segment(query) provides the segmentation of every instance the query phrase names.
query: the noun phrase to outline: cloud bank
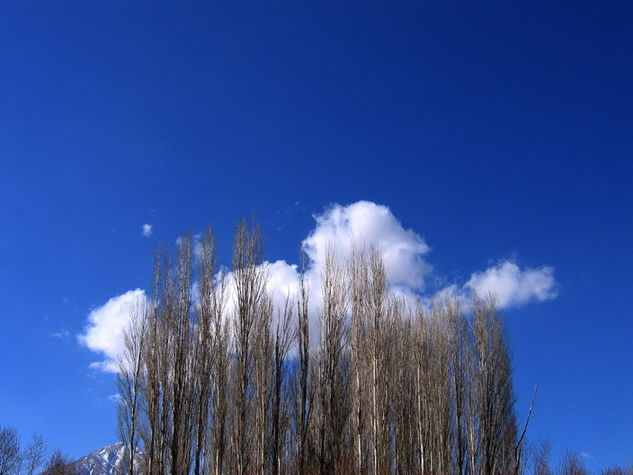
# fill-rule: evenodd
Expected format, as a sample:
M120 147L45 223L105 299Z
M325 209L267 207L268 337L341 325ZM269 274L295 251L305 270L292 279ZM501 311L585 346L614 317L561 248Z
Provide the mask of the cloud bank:
M455 295L466 304L473 292L484 298L490 293L495 293L501 308L517 307L533 301L543 301L557 297L556 285L553 267L527 268L521 269L517 263L507 260L481 271L474 272L464 284L455 283L433 294L425 293L427 281L433 274L433 269L427 258L431 250L422 236L411 229L406 229L386 206L367 201L360 201L346 206L335 204L325 209L324 213L314 216L315 227L302 242L302 248L308 258L306 275L311 305L311 331L313 335L318 334L317 316L321 300L320 290L322 270L328 246L332 247L337 255L343 262L349 258L354 246L375 247L382 253L388 281L396 294L412 302L417 295L427 302L438 296ZM85 332L78 337L80 342L88 348L105 356L106 360L91 365L105 371L116 371L116 360L122 348L122 333L129 320L129 314L134 301L145 298L144 291L136 289L113 298L89 314ZM280 260L265 263L269 276L268 289L278 309L282 307L287 296L294 297L298 294L299 274L297 265ZM233 308L231 291L229 289L226 309Z

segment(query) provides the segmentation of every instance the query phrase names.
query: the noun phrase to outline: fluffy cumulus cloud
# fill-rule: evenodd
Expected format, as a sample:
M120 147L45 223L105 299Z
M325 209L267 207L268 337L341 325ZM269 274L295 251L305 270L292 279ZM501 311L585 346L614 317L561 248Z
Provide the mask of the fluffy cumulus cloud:
M382 254L388 279L392 285L406 287L417 290L424 289L424 280L431 270L431 266L424 260L424 256L429 252L429 248L422 237L410 229L405 229L387 207L366 201L360 201L347 206L335 205L326 210L322 215L315 216L316 227L304 241L302 246L309 258L312 267L320 269L324 263L328 245L332 246L338 257L344 260L349 257L354 246L375 246Z
M427 259L430 249L422 236L410 229L406 229L386 206L366 201L360 201L347 206L335 205L329 207L321 214L315 216L315 227L302 242L302 248L307 255L306 282L309 288L310 306L310 327L313 335L318 335L318 312L321 302L321 274L328 246L332 247L339 259L343 262L349 258L355 246L367 248L372 246L381 251L388 280L394 293L409 302L414 302L417 297L428 303L435 297L456 296L467 306L469 296L474 292L483 297L494 292L502 308L524 305L531 301L542 301L556 297L556 287L553 268L522 269L514 262L506 261L482 271L474 272L466 283L455 283L434 294L425 291L427 282L434 272ZM137 289L112 298L104 305L92 311L88 317L88 325L79 339L86 347L105 356L105 360L92 365L106 371L116 371L116 360L122 348L122 332L128 323L134 302L145 299L144 291ZM281 261L264 263L268 276L267 286L276 308L282 309L287 297L294 299L298 294L300 276L297 265ZM231 283L233 277L229 271L226 307L229 316L235 306ZM143 235L151 234L151 226L144 225Z
M148 224L143 224L142 229L142 235L145 237L150 237L152 233L152 225Z
M314 314L320 303L320 276L328 246L332 247L339 258L344 261L349 258L354 246L375 247L382 253L388 280L395 294L412 303L418 295L424 301L429 302L435 297L456 296L466 307L470 295L474 293L482 297L494 293L501 308L517 307L533 301L544 301L558 296L553 267L523 268L511 261L504 261L487 269L473 273L465 284L453 284L432 295L424 292L426 279L432 274L432 267L426 259L430 249L422 236L410 229L404 228L388 207L367 201L360 201L347 206L334 205L326 209L324 213L315 216L316 226L301 244L309 259L306 276ZM280 295L289 288L296 289L298 285L297 268L281 261L270 266L270 289Z
M510 261L504 261L498 265L489 268L484 271L474 273L464 287L466 289L484 297L491 293L495 294L500 306L504 308L523 305L531 301L542 301L555 298L557 294L554 276L554 271L552 267L543 267L536 269L520 269L518 265Z
M412 300L415 293L423 290L425 286L425 279L430 273L432 268L424 258L429 251L429 247L420 235L409 229L405 229L388 207L365 201L360 201L347 206L331 205L321 214L313 216L317 225L302 242L302 248L308 258L305 279L309 290L310 310L310 330L313 335L318 335L318 325L317 316L321 303L321 275L329 246L341 262L347 261L355 247L368 249L373 246L382 253L387 277L395 293L408 300ZM283 261L278 261L269 265L269 290L272 294L276 304L282 304L286 295L296 296L299 288L299 279L298 268Z
M278 308L282 308L287 298L294 299L299 295L299 275L296 265L290 265L285 262L280 260L273 263L268 264L268 290L272 297L275 304Z
M144 290L136 289L112 298L102 306L92 310L88 316L88 323L83 333L78 336L78 341L91 350L104 356L104 360L92 363L90 367L108 372L118 372L118 357L123 349L123 333L129 324L133 308L146 302Z
M266 289L272 300L275 309L274 320L278 317L277 310L283 309L287 299L292 302L296 299L299 293L300 278L297 266L288 264L284 260L279 260L271 263L267 262L263 263L260 270L266 273ZM226 287L224 311L225 316L233 315L236 309L236 296L233 277L233 273L229 271L227 274L225 283Z

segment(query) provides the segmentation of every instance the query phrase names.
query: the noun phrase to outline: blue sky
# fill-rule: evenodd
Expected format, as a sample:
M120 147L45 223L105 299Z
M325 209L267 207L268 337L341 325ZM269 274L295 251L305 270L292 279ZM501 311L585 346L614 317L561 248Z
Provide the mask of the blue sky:
M292 264L305 237L318 233L335 208L345 211L361 200L388 208L387 222L398 236L410 229L429 249L416 255L424 264L425 296L452 285L462 290L473 277L512 264L519 270L507 276L528 297L507 307L519 416L525 415L535 380L541 385L528 437L551 440L555 456L566 447L583 453L590 468L633 462L633 369L631 304L633 253L632 87L633 6L626 2L513 2L337 3L187 2L183 3L36 2L0 4L0 234L2 330L0 340L0 423L14 425L25 438L34 430L75 458L116 440L116 406L108 397L116 392L113 375L89 366L103 357L79 342L91 316L111 299L147 285L151 278L151 250L160 240L173 244L187 229L197 233L212 222L227 263L236 219L255 212L267 237L267 259ZM529 270L550 275L543 294L520 286ZM151 235L143 235L144 224L151 225Z

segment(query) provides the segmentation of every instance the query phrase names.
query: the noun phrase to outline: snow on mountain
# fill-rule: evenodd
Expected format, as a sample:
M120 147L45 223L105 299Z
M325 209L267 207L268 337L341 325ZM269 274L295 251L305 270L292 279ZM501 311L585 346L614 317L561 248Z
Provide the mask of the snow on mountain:
M73 463L73 467L78 475L117 475L126 473L127 465L126 449L122 441L105 447L85 456ZM141 461L141 453L137 453L134 461L140 465Z

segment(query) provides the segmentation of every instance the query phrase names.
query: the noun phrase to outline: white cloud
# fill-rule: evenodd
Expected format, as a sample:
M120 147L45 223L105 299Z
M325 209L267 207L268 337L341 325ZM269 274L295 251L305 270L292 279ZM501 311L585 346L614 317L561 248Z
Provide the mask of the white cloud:
M382 254L388 280L395 295L410 304L420 297L426 306L434 296L424 292L427 280L432 276L432 268L426 258L430 250L423 237L410 229L405 229L388 207L363 200L346 206L335 204L326 209L322 214L314 216L316 226L302 242L302 247L308 258L305 276L309 291L310 305L310 330L312 335L318 335L318 312L321 302L321 274L328 244L332 246L338 257L343 261L349 258L354 246L376 247ZM523 269L511 261L506 261L480 272L475 272L464 285L454 284L438 292L435 297L455 296L467 307L469 294L473 292L485 297L490 291L495 293L501 307L519 306L535 300L540 301L555 298L557 294L553 268ZM137 289L113 298L105 304L90 313L85 333L79 337L80 342L92 350L107 356L104 361L93 363L93 367L106 371L117 371L117 357L122 349L122 332L129 320L129 312L135 299L145 299L144 291ZM276 308L281 309L288 294L291 298L298 296L299 278L298 266L280 260L265 263L269 279L267 285ZM235 297L232 290L232 275L228 271L227 292L225 305L226 315L232 315ZM143 235L151 235L151 225L143 225ZM200 237L195 236L196 247Z
M129 324L131 313L135 305L139 305L145 301L145 294L143 290L136 289L112 298L102 306L91 311L88 317L88 323L83 333L77 337L79 342L91 350L106 357L106 359L89 365L93 368L108 372L118 372L117 359L123 349L123 333Z
M299 276L296 265L288 265L284 260L280 260L273 263L268 263L268 272L269 276L268 283L268 290L271 294L274 302L277 308L282 308L287 297L292 299L299 295Z
M332 246L337 256L344 262L349 258L355 245L368 247L375 246L383 255L387 277L395 292L409 302L414 302L416 292L424 288L424 280L431 270L431 266L423 258L430 251L423 238L411 230L405 229L390 211L388 207L365 201L360 201L347 206L334 205L326 209L323 214L314 216L317 225L302 243L302 248L306 253L308 259L305 277L309 291L310 313L310 330L313 335L318 335L317 315L321 302L321 274L328 244ZM297 265L278 260L264 263L268 273L268 290L277 309L282 309L287 295L293 298L298 295L300 278ZM229 275L226 311L229 316L234 308L234 296L231 289L231 275Z
M62 340L68 340L68 339L70 335L69 331L64 329L57 332L54 332L49 335L52 338L54 338Z
M121 394L115 393L114 394L108 395L107 398L110 401L118 404L121 400L122 399L120 395Z
M335 204L326 209L322 214L313 216L317 225L302 242L302 248L308 258L305 277L308 288L310 307L310 331L312 335L318 335L318 322L317 317L321 302L321 274L325 261L328 244L332 247L338 258L344 263L350 258L354 246L369 248L373 246L379 250L383 257L387 277L395 293L410 303L414 301L416 292L421 291L425 285L425 278L431 273L431 267L424 258L429 251L429 247L421 236L409 229L405 229L387 207L366 201L361 201L345 206ZM291 265L282 260L269 265L269 290L273 293L275 303L282 304L286 294L297 295L299 286L299 273L296 265Z
M555 298L557 293L554 277L554 269L550 267L543 267L536 269L520 269L518 265L510 261L505 261L496 266L491 267L482 272L475 272L464 286L464 290L474 292L483 298L491 292L495 294L500 306L504 308L523 305L531 301L542 301Z
M302 243L302 247L310 259L311 267L320 269L324 262L328 244L332 245L337 255L344 260L348 259L354 245L365 246L375 246L382 254L388 279L392 285L406 287L416 290L422 290L425 285L424 279L431 271L431 266L424 260L424 256L429 252L429 248L422 237L410 229L405 229L387 207L366 201L360 201L347 206L333 205L321 215L315 217L316 227Z
M148 224L143 224L142 229L142 235L145 237L150 237L152 233L152 225Z

